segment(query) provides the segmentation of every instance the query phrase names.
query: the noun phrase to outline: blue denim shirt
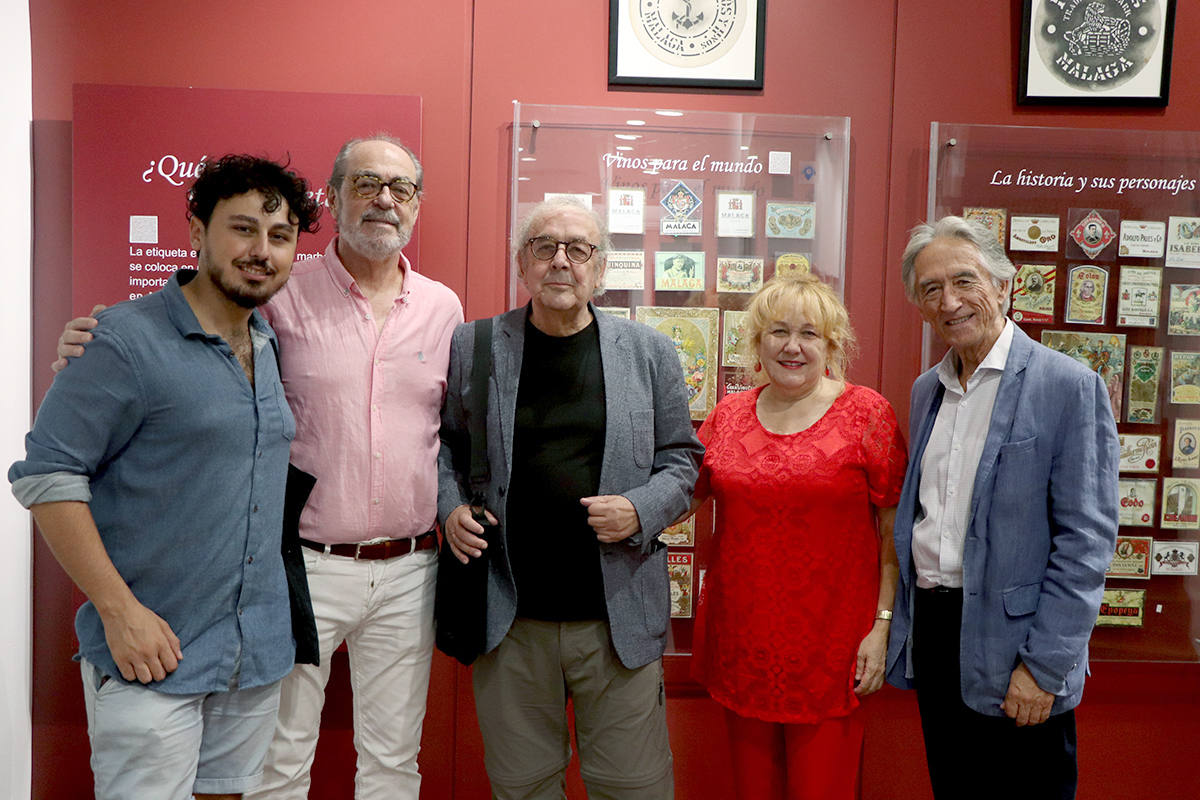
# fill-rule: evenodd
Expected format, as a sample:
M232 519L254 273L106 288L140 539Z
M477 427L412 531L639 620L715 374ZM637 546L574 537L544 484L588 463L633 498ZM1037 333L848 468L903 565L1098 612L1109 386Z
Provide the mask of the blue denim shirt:
M13 464L8 476L22 505L61 501L88 501L108 555L139 601L166 620L181 641L183 659L175 672L148 687L172 695L228 690L233 680L243 689L268 684L284 676L293 666L294 646L280 542L289 447L296 430L279 377L273 332L256 311L251 318L256 384L252 387L234 353L222 338L204 332L179 288L196 274L182 270L161 291L101 312L93 343L56 378L43 401L27 443L26 459ZM116 680L121 677L107 647L102 621L91 601L80 607L75 623L82 656Z

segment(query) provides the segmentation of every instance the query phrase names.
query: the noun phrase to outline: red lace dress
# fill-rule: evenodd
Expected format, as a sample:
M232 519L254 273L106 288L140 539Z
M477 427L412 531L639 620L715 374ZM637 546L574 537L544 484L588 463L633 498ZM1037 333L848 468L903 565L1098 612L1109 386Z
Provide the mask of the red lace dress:
M879 590L879 552L874 507L893 507L898 501L906 464L906 450L893 409L880 394L849 383L824 416L805 431L788 435L770 433L757 421L756 402L762 388L726 396L702 424L698 435L707 448L697 490L716 497L715 539L697 611L692 672L717 702L741 715L775 722L810 723L849 714L859 703L852 690L858 645L872 626Z

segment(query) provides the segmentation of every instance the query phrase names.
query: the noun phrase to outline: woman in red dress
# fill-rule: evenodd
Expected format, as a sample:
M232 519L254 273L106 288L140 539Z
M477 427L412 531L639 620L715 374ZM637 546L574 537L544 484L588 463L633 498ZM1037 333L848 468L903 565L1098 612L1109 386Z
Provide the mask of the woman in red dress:
M863 737L859 700L883 684L889 622L898 572L891 531L906 464L906 450L893 409L879 393L844 381L847 356L855 341L844 305L824 283L810 275L771 280L749 303L743 343L753 362L757 389L726 396L703 423L698 435L707 447L696 498L716 497L715 539L697 614L693 672L715 700L726 708L737 797L765 800L784 798L852 799L856 796Z

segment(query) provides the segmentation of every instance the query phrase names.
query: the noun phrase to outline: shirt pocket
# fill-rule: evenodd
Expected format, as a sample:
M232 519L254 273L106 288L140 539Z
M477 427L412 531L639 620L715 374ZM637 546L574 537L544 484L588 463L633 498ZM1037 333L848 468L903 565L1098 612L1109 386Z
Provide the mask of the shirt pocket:
M654 409L645 409L630 411L632 443L632 452L635 465L640 468L649 468L653 465L654 451Z

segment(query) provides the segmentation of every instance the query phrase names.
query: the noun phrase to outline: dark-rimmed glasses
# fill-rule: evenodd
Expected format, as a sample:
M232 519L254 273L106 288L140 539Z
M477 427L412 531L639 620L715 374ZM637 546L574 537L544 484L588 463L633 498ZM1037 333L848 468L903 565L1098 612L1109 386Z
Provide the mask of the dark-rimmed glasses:
M410 180L404 177L399 177L387 182L374 175L368 174L360 174L351 177L350 182L355 192L364 199L373 199L381 193L383 187L387 186L394 200L403 203L411 201L419 192L419 187Z
M549 261L553 259L560 247L564 248L567 257L572 263L581 264L588 262L598 247L585 241L578 240L569 242L556 240L549 236L540 236L529 239L526 243L534 257L541 261Z

